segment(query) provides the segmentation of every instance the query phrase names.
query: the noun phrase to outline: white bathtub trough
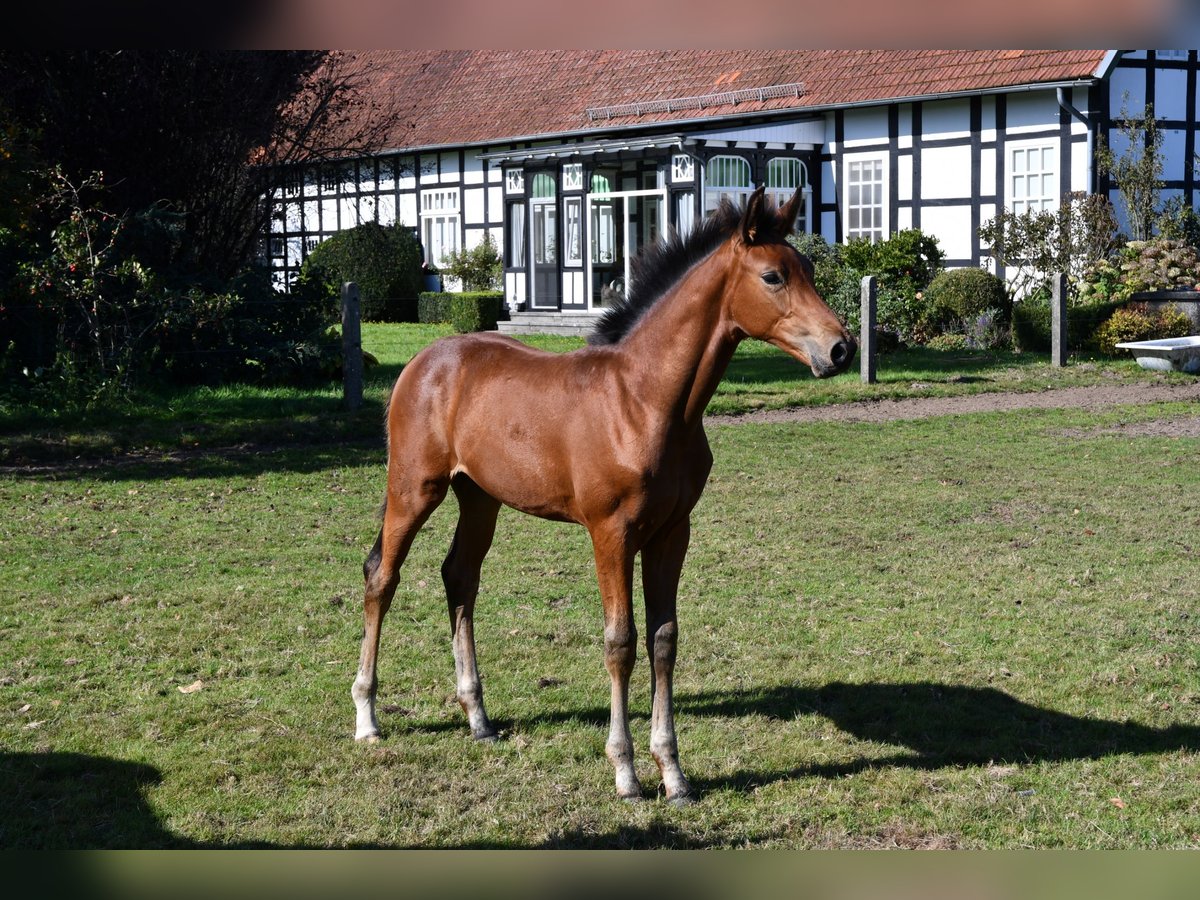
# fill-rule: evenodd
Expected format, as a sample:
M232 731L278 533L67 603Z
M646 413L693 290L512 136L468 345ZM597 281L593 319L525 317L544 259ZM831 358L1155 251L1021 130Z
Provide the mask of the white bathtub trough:
M1170 371L1180 371L1195 374L1200 372L1200 334L1185 337L1143 341L1118 343L1115 347L1129 350L1133 353L1138 363L1142 368Z

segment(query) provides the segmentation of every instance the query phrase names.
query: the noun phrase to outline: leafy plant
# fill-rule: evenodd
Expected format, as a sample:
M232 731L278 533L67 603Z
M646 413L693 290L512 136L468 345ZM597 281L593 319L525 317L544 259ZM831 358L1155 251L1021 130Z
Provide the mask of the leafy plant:
M1098 167L1113 179L1126 212L1132 238L1136 240L1145 240L1151 237L1162 187L1163 161L1161 150L1161 137L1152 104L1147 104L1141 115L1136 116L1129 114L1127 95L1121 111L1119 130L1124 137L1127 147L1123 154L1117 155L1102 135L1097 144L1095 155Z
M1144 304L1134 304L1116 311L1095 330L1094 341L1098 349L1105 354L1112 355L1117 352L1116 343L1186 336L1190 329L1190 320L1187 315L1170 307L1157 313L1151 313Z
M1159 237L1145 241L1132 241L1120 250L1115 259L1103 259L1095 262L1084 272L1077 291L1078 303L1090 303L1128 300L1132 294L1143 291L1192 289L1200 282L1200 250L1182 241Z
M483 240L474 247L455 251L448 255L439 270L442 274L461 281L463 290L468 292L489 291L501 289L503 276L503 262L497 246L490 233L485 231Z
M1169 198L1164 202L1155 222L1159 235L1164 238L1181 241L1192 246L1200 246L1200 216L1193 207L1183 196L1176 195Z
M1090 264L1109 257L1120 245L1115 215L1111 203L1104 196L1074 193L1066 195L1057 211L1029 209L1019 214L1005 209L982 226L979 233L994 261L1007 269L1010 294L1018 299L1048 288L1050 277L1057 272L1066 273L1072 285L1079 281Z

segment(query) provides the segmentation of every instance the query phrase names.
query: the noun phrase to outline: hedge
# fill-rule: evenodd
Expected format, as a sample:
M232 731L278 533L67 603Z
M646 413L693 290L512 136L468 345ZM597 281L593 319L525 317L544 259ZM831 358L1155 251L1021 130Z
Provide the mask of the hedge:
M1013 310L1014 343L1020 351L1048 351L1051 347L1051 310L1048 301L1038 298L1031 298L1015 304ZM1067 343L1070 350L1096 349L1095 339L1097 330L1110 318L1115 311L1127 306L1126 300L1067 307Z
M425 292L419 295L418 306L418 318L421 323L449 322L457 333L495 330L501 314L504 296L501 291L452 293Z
M449 293L437 292L421 292L418 298L418 322L423 324L434 323L448 323L450 319L450 299L453 295Z

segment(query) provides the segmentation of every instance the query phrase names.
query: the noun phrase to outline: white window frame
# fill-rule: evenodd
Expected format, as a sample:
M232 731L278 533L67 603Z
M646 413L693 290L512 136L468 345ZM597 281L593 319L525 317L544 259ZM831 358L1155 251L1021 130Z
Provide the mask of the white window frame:
M781 209L793 196L797 188L802 188L803 206L797 217L803 221L803 230L809 233L812 229L812 190L808 175L807 165L797 157L789 157L782 156L770 158L767 164L768 185L765 193L772 199L777 209ZM769 185L771 165L778 162L794 163L799 175L799 184L792 185L773 186Z
M868 237L873 241L887 240L891 232L890 211L890 194L891 190L889 156L885 150L881 152L848 154L843 157L843 240ZM871 227L863 227L860 219L857 225L852 224L854 218L852 212L870 209L879 215L878 223L872 222ZM865 185L880 186L879 198L868 203L862 201L861 189ZM863 182L860 176L856 181L855 174L861 175L863 171L860 167L869 164L872 168L872 176L877 163L880 178Z
M459 188L440 188L421 191L421 235L427 263L434 266L442 266L449 254L457 252L461 245L461 201Z
M1005 149L1005 187L1007 208L1018 216L1030 209L1037 211L1056 211L1061 203L1060 149L1058 141L1054 139L1009 142Z
M749 161L741 156L728 154L714 156L707 160L703 169L704 175L704 211L706 215L716 209L722 199L728 198L736 205L744 203L754 190L752 170ZM717 162L736 162L739 167L743 167L746 174L746 184L713 184L710 174L710 167Z

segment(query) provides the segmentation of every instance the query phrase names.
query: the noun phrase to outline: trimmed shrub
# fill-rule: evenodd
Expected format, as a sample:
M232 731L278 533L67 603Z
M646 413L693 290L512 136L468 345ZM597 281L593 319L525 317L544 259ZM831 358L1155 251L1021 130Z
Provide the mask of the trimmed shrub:
M976 320L988 310L996 311L996 319L1002 322L1011 321L1012 303L1005 284L1001 279L982 269L976 268L960 268L941 272L933 279L924 293L931 323L949 325Z
M503 298L502 292L464 292L443 294L449 301L449 321L457 333L465 333L495 330L499 319Z
M295 291L314 292L337 301L342 282L356 282L360 290L362 318L367 321L412 321L417 317L416 301L422 286L421 247L412 229L401 226L383 226L376 223L365 223L354 228L339 232L317 246L305 259Z
M454 295L450 293L436 292L422 292L418 299L418 322L425 324L434 323L447 323L451 321L450 301Z

